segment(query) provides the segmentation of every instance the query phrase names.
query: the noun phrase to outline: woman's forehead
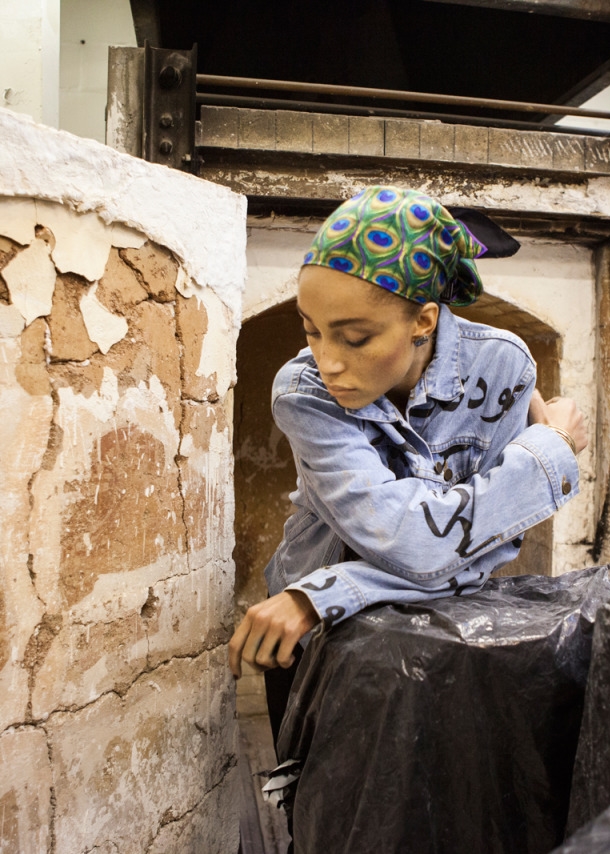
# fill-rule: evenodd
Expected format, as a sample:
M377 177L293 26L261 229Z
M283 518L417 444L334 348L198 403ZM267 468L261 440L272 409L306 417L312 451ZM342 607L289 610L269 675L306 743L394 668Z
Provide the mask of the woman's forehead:
M359 278L331 269L314 265L302 268L298 287L297 306L300 313L308 319L318 318L329 324L336 325L348 322L378 321L383 319L385 315L394 313L399 306L377 298L376 286Z

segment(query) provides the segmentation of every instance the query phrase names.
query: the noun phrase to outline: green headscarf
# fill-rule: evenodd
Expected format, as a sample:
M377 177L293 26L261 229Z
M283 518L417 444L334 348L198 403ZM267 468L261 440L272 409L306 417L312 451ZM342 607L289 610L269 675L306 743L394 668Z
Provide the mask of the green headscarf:
M331 268L368 281L415 302L445 302L458 306L465 306L474 302L482 292L482 284L473 259L485 253L486 247L478 241L463 223L456 221L442 205L422 193L391 186L374 186L362 191L338 207L328 218L319 230L303 263Z

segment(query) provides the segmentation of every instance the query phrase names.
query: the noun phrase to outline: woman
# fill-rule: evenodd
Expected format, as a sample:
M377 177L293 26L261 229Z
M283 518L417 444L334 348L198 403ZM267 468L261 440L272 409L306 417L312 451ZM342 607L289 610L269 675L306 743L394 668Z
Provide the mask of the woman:
M297 490L291 497L297 511L286 522L284 539L265 571L271 598L250 608L229 645L233 675L240 677L242 658L259 670L292 667L300 639L318 625L326 628L377 602L409 603L478 591L492 572L517 556L523 531L550 516L579 491L576 455L587 445L583 416L571 400L556 398L546 404L535 390L535 366L523 341L507 332L456 318L445 304L464 306L475 302L483 288L473 259L484 254L487 248L440 204L418 192L391 187L371 187L340 206L322 225L304 262L299 279L298 304L309 346L279 371L273 389L273 416L292 446L298 474Z

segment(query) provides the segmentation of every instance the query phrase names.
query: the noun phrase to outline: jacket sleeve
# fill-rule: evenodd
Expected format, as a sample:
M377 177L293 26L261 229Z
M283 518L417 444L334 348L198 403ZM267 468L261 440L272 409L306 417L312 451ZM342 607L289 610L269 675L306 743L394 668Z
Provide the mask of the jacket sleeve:
M314 512L363 559L317 570L289 587L304 590L323 616L333 586L332 599L342 609L345 601L353 602L353 612L371 603L368 589L375 574L385 601L397 599L388 590L419 592L419 599L448 594L458 586L467 588L476 578L490 575L488 555L552 514L578 492L578 465L566 442L547 426L535 425L522 429L528 396L506 413L495 435L491 467L444 493L434 491L418 477L397 478L385 467L354 419L325 397L289 392L275 399L274 413L278 426L287 435L296 457L302 487ZM366 571L366 596L357 589L362 571ZM500 556L491 569L509 559Z

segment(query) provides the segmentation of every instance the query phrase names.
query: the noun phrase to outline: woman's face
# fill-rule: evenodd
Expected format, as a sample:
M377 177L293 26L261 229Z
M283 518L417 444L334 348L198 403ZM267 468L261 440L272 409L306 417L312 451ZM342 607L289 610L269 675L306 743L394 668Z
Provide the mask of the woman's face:
M328 268L311 265L302 268L298 290L298 309L303 319L305 332L322 379L328 390L341 406L354 409L363 407L392 390L406 397L415 385L432 354L432 344L416 348L412 340L424 334L430 335L436 324L438 306L428 302L417 317L411 316L403 298L377 293L378 287L360 279Z

